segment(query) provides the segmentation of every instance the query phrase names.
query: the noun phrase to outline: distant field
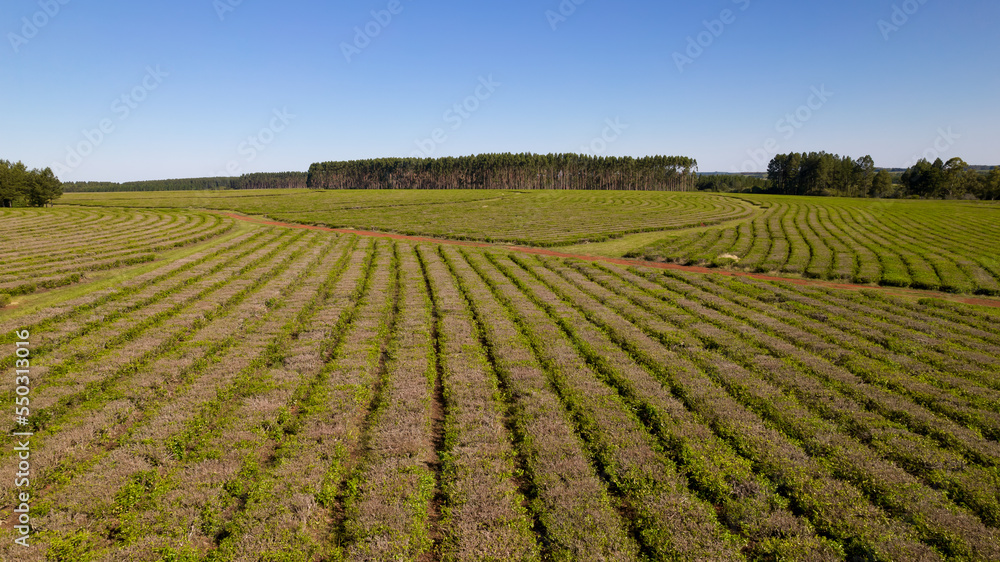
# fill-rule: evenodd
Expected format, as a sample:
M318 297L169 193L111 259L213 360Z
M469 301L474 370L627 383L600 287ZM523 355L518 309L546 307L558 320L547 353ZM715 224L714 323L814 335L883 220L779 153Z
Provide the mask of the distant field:
M1000 560L1000 312L930 299L904 300L879 289L855 292L720 276L594 264L507 251L401 241L240 223L239 228L146 264L120 267L114 284L90 284L22 297L16 308L0 309L0 371L11 374L0 395L0 410L10 413L0 444L0 512L0 559L22 561L465 560ZM14 545L15 472L14 430L30 432L32 549ZM30 331L30 423L13 426L16 331ZM37 240L60 239L65 212L98 212L60 208L32 211L47 227L31 231ZM105 235L125 239L132 220L105 227ZM202 221L202 213L176 212L178 220Z
M554 191L521 192L476 190L372 190L316 191L289 190L253 192L201 192L190 198L190 192L115 194L66 194L58 204L142 207L228 209L293 222L449 238L549 246L603 240L628 233L681 228L751 217L756 211L751 203L725 196L670 192Z
M1000 295L1000 204L950 201L875 200L765 196L732 196L696 193L585 191L372 191L285 191L210 192L67 194L59 204L141 207L227 209L292 222L440 237L537 246L572 246L573 253L615 255L686 264L719 265L752 271L954 292Z

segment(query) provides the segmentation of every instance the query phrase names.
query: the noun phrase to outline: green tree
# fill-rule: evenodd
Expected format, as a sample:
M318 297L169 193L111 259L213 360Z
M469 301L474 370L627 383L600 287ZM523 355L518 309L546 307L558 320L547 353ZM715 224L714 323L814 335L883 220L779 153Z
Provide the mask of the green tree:
M772 191L781 194L787 193L788 186L787 183L787 155L779 154L774 156L768 165L767 172L767 177Z
M310 167L306 181L307 187L325 189L614 189L692 191L696 189L697 175L697 161L688 157L651 156L642 158L622 157L599 157L575 154L517 154L503 153L461 157L423 158L388 158L369 160L315 163Z
M34 206L44 206L49 204L55 199L62 195L62 185L49 167L43 170L34 169L29 171L22 162L12 163L5 160L0 160L0 207L12 207L16 203L26 204Z
M1000 198L1000 166L993 168L986 177L985 182L985 187L983 191L982 199L996 200Z
M24 199L29 174L24 164L20 162L14 163L4 160L0 160L0 206L5 207L12 207L16 202Z
M55 176L50 167L43 170L32 170L25 184L25 195L29 205L43 207L49 205L56 199L62 195L62 184Z
M813 152L803 156L801 165L799 169L799 188L796 194L801 195L825 195L830 188L834 170L837 160L824 152Z
M872 186L870 194L872 197L883 198L894 196L894 188L891 175L887 170L881 169L875 174L872 182Z
M853 185L854 183L854 196L861 197L870 197L876 172L873 158L869 154L855 161L854 165L855 171Z
M939 157L933 164L925 159L919 160L914 166L905 171L901 177L901 182L905 189L907 194L919 197L938 197L943 192L946 181L946 174L944 170L944 164Z
M16 191L13 187L10 162L4 160L0 160L0 207L11 207L16 194Z
M939 196L951 199L960 197L969 192L974 191L977 180L975 171L970 169L967 163L960 158L956 157L951 159L942 166L944 173L943 183L941 183Z

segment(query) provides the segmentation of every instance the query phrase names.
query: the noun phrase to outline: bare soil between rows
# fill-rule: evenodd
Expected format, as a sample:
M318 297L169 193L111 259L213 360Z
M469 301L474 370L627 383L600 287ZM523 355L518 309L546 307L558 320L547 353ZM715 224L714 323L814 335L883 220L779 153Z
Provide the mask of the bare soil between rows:
M327 227L284 222L230 212L220 212L222 215L238 220L271 226L322 231L335 233L409 241L483 248L496 248L523 253L629 266L633 266L750 278L765 281L781 281L799 285L824 287L857 291L866 289L883 291L887 293L914 298L923 298L930 297L977 306L1000 308L1000 298L975 297L944 292L873 285L866 285L797 277L788 277L734 270L620 258L616 258L559 252L550 249L408 235L386 232Z

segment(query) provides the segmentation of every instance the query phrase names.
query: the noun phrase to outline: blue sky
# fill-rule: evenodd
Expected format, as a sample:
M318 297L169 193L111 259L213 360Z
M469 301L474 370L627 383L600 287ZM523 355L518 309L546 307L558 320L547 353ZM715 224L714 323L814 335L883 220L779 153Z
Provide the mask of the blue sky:
M0 158L23 161L31 167L52 166L63 181L100 180L120 181L307 169L312 162L389 156L462 155L488 152L584 152L608 155L680 154L697 158L701 171L763 171L775 152L823 150L853 156L872 155L879 166L900 167L922 156L961 157L973 164L1000 164L1000 4L994 0L845 0L840 2L737 0L670 2L618 0L479 1L379 0L331 3L308 0L189 0L126 2L67 0L6 0L1 18Z

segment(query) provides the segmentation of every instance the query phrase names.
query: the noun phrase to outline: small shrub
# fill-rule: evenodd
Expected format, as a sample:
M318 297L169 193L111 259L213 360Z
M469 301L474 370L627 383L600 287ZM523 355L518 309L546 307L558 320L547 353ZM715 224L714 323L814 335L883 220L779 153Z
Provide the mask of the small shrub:
M3 308L7 306L11 303L11 296L5 293L0 293L0 308Z

